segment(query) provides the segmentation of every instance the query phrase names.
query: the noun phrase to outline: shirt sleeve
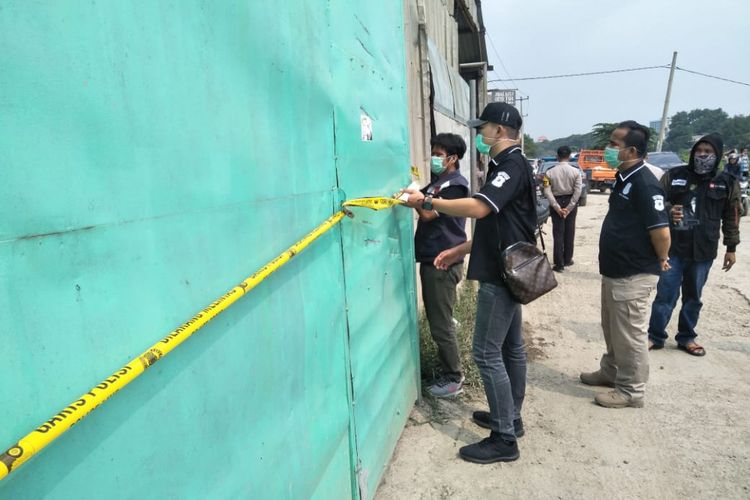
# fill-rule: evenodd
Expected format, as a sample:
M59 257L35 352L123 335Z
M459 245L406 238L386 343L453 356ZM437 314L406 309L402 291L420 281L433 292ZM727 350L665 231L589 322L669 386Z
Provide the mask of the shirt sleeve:
M558 205L556 200L552 192L551 183L549 178L546 174L543 178L543 193L545 197L548 201L551 207L557 209Z
M459 185L450 185L438 191L440 192L434 197L441 199L447 199L445 200L455 199L466 198L468 194L468 190L466 187Z
M501 210L510 202L518 197L520 190L531 189L528 183L529 174L525 172L515 163L511 163L504 168L495 170L480 191L473 197L487 204L494 213L498 213Z
M665 192L662 187L654 178L652 182L647 181L640 184L639 189L634 190L633 194L634 198L635 209L643 224L649 230L670 226L667 213Z
M569 209L571 210L578 204L580 197L582 193L582 174L579 170L574 167L570 167L575 171L574 189L569 205Z

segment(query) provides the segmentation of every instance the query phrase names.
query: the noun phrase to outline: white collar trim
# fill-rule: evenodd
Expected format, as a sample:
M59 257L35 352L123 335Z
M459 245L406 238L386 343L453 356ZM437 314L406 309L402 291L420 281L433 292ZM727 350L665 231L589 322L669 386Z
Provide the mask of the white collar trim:
M640 170L645 167L645 163L633 171L629 173L626 177L622 177L622 174L618 172L618 176L620 177L623 182L625 181L634 174Z

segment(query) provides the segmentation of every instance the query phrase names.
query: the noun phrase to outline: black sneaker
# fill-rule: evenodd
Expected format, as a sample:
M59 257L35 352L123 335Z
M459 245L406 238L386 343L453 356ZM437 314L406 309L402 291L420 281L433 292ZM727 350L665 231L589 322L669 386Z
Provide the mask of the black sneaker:
M572 259L571 261L564 264L565 267L573 266L574 265L574 261Z
M493 431L491 435L477 443L463 447L459 450L459 454L462 459L470 462L482 464L488 464L501 461L505 462L517 460L520 455L516 441L506 441Z
M473 421L479 426L490 430L490 413L486 411L474 411L472 415ZM521 418L514 420L514 431L517 438L524 436L525 432L522 420Z
M562 266L553 266L553 268L552 268L554 272L558 272L559 273L564 271L564 267Z

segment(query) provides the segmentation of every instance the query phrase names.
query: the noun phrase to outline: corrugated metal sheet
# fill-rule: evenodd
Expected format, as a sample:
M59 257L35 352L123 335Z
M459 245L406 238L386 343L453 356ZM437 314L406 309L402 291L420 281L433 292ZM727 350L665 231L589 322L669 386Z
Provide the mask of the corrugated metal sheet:
M328 217L343 196L390 194L409 181L402 5L331 0L323 7L300 0L272 4L252 2L60 2L44 4L7 0L0 11L0 212L0 340L5 358L0 370L0 403L6 410L0 426L0 446L10 444ZM416 395L418 382L411 218L410 212L359 213L326 236L0 485L2 498L302 498L346 498L361 490L371 496ZM360 116L364 111L373 119L373 141L360 140Z

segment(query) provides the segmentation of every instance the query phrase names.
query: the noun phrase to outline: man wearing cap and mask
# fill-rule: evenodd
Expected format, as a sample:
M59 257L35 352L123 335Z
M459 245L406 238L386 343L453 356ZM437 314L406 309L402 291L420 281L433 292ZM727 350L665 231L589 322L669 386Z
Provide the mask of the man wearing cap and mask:
M521 409L525 394L526 374L526 356L522 331L521 305L512 298L501 277L500 257L502 250L519 241L535 242L536 203L531 170L518 143L522 119L517 109L507 103L491 103L485 107L479 119L470 121L470 126L478 128L475 144L479 152L490 156L486 185L471 198L452 200L437 199L415 190L407 190L410 194L407 205L459 217L477 218L473 240L443 252L435 260L435 266L444 270L471 251L467 279L480 281L473 344L473 355L483 380L490 412L475 412L474 417L478 424L491 430L490 436L477 443L461 448L459 454L464 460L479 463L516 460L519 456L517 440L524 432L521 416Z
M682 289L682 305L679 315L676 338L678 348L694 356L705 356L705 349L696 342L696 328L702 304L701 295L711 267L717 256L721 225L726 249L722 270L729 271L736 262L735 251L740 241L739 228L740 191L737 179L727 172L718 172L719 159L722 155L723 141L719 134L709 134L700 139L692 148L688 166L670 169L662 180L666 193L666 206L672 221L671 227L672 243L669 262L672 268L661 276L657 288L657 294L652 306L649 328L649 349L654 350L663 348L668 336L666 329Z
M442 251L466 242L465 218L438 214L434 209L428 210L418 207L419 219L415 236L415 256L420 265L421 288L424 306L432 337L437 345L442 372L433 385L428 386L428 392L434 397L450 397L462 393L464 379L459 347L453 315L453 310L456 299L456 288L463 275L463 259L457 261L446 269L438 269L434 264L434 260ZM459 161L465 154L467 147L460 135L441 132L431 140L432 153L431 162L432 181L421 191L425 195L440 199L455 199L466 198L469 193L469 183L459 170Z
M600 361L600 369L590 373L581 373L580 381L586 385L611 387L615 390L595 395L595 403L608 408L643 407L645 387L649 374L647 336L649 296L657 284L659 274L669 268L668 255L670 244L669 224L665 205L664 192L658 181L644 164L643 158L646 152L650 133L648 128L634 121L627 121L619 124L612 133L603 158L609 165L618 169L609 200L609 208L601 229L599 248L599 269L602 276L601 293L601 321L606 350Z

